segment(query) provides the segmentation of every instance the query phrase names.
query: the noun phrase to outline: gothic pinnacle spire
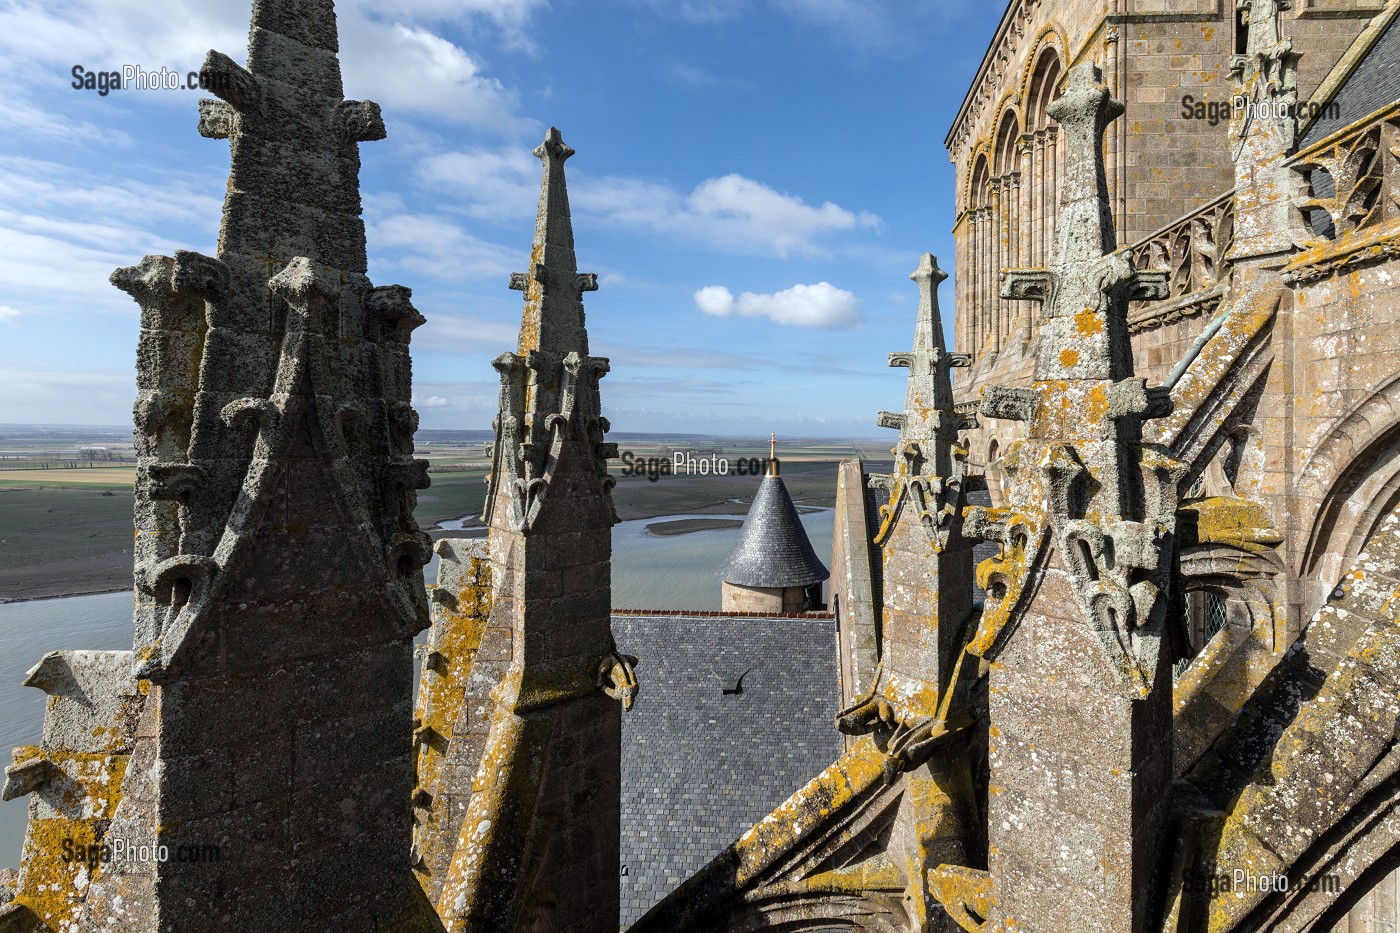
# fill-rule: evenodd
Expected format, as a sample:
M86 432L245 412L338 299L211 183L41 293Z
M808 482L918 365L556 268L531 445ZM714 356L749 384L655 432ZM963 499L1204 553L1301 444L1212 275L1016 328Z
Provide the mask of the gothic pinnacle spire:
M919 285L920 299L912 350L889 353L889 365L908 369L903 412L879 411L876 424L901 432L895 449L897 461L891 489L891 503L898 503L906 479L936 477L950 490L960 482L960 466L953 461L953 447L964 422L955 414L950 369L971 364L970 355L946 351L937 296L938 285L947 277L932 253L924 253L915 271L908 277ZM882 543L893 529L894 505L887 510L875 543ZM942 527L925 502L919 510L929 516L929 534L946 536L946 526Z
M938 305L937 288L949 275L938 267L937 258L929 251L921 257L918 268L908 277L919 285L920 299L914 346L915 353L921 350L943 353L945 349L940 309Z
M573 351L586 358L588 350L581 293L597 289L597 275L578 273L564 168L564 162L576 152L564 143L559 130L551 126L543 143L532 151L543 166L530 272L512 274L510 288L525 292L526 303L517 352L524 354L532 350L561 358Z
M908 277L919 285L920 296L912 354L891 354L889 364L909 366L910 374L906 390L905 411L928 408L945 409L950 413L953 405L950 366L967 365L963 356L947 353L937 293L939 284L948 277L933 254L927 252L921 256L919 267Z
M543 504L566 437L586 449L605 494L610 487L605 460L616 455L616 445L603 443L608 421L602 416L598 380L610 370L607 359L589 356L582 293L597 290L597 275L578 273L563 163L575 153L552 126L543 143L532 151L543 165L530 273L512 273L509 285L525 297L516 352L502 354L492 362L501 377L501 407L496 423L497 439L484 519L491 524L498 492L506 492L505 525L520 531L528 530ZM606 505L610 522L616 520L608 495L599 500Z
M336 20L332 0L303 0L297 3L255 0L250 31L247 70L219 51L208 52L200 77L220 100L201 99L199 132L207 138L230 139L232 158L219 246L220 259L230 254L276 259L280 266L299 256L348 272L364 274L367 265L358 178L360 163L357 143L385 138L380 106L370 101L345 100L337 50Z
M1133 374L1132 352L1127 323L1128 300L1164 297L1165 274L1136 271L1129 250L1118 250L1107 191L1102 146L1105 127L1124 112L1123 105L1111 96L1096 65L1084 62L1068 72L1065 94L1051 104L1046 112L1064 127L1067 140L1066 170L1051 270L1006 270L1002 276L1002 298L1045 301L1042 334L1037 352L1035 377L1040 380L1125 379Z
M970 365L970 358L966 354L950 353L946 350L937 295L938 285L948 277L931 252L921 255L919 266L908 277L919 285L920 299L912 351L890 353L889 365L909 368L906 389L904 414L881 412L877 420L880 425L900 429L903 435L908 427L914 432L908 437L922 448L936 448L935 435L943 442L950 442L959 428L954 417L950 367ZM910 422L911 412L915 422Z
M1096 259L1115 250L1116 240L1109 204L1102 148L1103 135L1108 125L1124 113L1124 105L1110 95L1098 67L1086 62L1070 70L1064 94L1048 106L1047 113L1065 129L1067 156L1058 228L1065 232L1057 236L1054 263L1061 267L1077 261Z

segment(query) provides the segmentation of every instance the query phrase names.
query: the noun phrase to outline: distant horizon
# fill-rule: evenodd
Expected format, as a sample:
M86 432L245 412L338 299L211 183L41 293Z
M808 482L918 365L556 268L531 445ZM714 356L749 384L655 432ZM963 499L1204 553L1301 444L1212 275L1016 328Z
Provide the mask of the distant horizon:
M0 433L17 430L38 433L43 430L70 432L85 431L99 433L125 433L133 430L130 425L50 422L0 422ZM760 434L746 434L738 432L726 432L718 433L627 431L612 430L605 435L611 439L719 439L769 441L768 436ZM855 441L869 443L881 443L893 440L893 433L890 437L832 434L779 434L778 441L781 446L784 438L806 441ZM495 433L489 428L464 428L420 428L415 436L420 439L426 436L460 433L473 433L489 436Z

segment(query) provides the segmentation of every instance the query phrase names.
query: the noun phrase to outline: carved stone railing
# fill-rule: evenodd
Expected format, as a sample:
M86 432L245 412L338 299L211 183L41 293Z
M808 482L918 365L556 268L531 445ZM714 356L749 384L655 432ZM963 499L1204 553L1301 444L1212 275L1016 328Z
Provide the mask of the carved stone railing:
M1224 193L1131 245L1134 267L1140 270L1155 270L1168 272L1168 296L1165 301L1132 304L1128 323L1133 333L1158 327L1211 310L1218 304L1228 278L1229 265L1227 257L1234 235L1234 190Z
M1400 101L1395 102L1309 145L1289 159L1289 166L1304 176L1311 193L1296 202L1301 222L1294 236L1301 248L1312 249L1357 238L1374 229L1389 226L1400 218Z

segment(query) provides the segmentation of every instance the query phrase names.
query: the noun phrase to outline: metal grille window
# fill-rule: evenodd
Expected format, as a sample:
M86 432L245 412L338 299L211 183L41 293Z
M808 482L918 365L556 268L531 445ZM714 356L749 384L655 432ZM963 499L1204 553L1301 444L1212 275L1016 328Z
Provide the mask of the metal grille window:
M1186 594L1184 626L1193 652L1193 657L1180 659L1173 665L1173 678L1178 679L1216 634L1227 624L1227 601L1223 596L1211 591L1195 591Z
M1224 598L1213 592L1207 592L1205 599L1205 620L1204 637L1200 646L1201 649L1226 625L1226 602Z

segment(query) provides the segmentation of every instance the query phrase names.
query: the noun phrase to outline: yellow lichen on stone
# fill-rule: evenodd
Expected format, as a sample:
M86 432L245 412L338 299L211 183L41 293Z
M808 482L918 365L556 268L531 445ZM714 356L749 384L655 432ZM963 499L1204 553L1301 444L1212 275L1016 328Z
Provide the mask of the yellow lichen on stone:
M1217 496L1193 501L1182 505L1178 512L1178 527L1185 544L1226 544L1254 553L1262 553L1273 548L1283 540L1280 532L1273 527L1265 506L1251 500L1230 496Z
M1101 314L1091 309L1087 308L1075 314L1074 318L1077 333L1080 337L1087 338L1093 337L1102 333L1104 328L1104 322Z

